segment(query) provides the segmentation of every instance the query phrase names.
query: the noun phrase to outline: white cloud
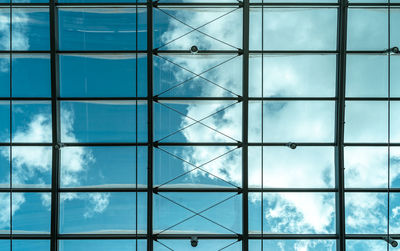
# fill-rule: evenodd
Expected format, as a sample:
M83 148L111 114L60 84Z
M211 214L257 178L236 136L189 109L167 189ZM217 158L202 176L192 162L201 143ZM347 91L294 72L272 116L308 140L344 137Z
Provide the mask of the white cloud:
M21 146L17 147L13 147L12 155L13 171L13 186L23 186L34 178L35 186L51 186L43 180L39 178L41 174L48 175L51 173L52 161L52 151L51 147L37 147ZM61 167L61 177L60 175L61 186L76 186L80 184L80 180L84 177L86 171L90 164L95 160L90 151L82 147L70 147L62 149ZM13 142L52 142L52 132L51 119L50 115L44 113L40 113L33 116L25 126L17 128L13 138ZM86 210L85 217L91 217L96 214L101 213L108 207L110 194L106 193L101 194L95 193L86 195L75 193L68 196L63 196L63 200L84 199L89 200L91 207ZM63 138L69 142L78 142L73 131L74 118L72 112L62 108L61 113L63 123L61 133ZM9 221L9 204L6 203L6 193L1 200L4 203L0 204L0 225L7 225ZM13 193L13 214L21 207L25 200L23 193ZM49 210L51 206L51 194L42 192L41 197L42 205ZM9 148L3 148L0 153L4 158L9 158ZM8 181L10 177L3 178Z

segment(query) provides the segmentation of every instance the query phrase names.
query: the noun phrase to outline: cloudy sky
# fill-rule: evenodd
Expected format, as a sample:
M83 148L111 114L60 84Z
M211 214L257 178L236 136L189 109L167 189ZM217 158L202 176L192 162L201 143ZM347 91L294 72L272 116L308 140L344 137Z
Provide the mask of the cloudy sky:
M162 97L237 97L242 95L242 56L235 54L214 55L160 54L154 57L154 95ZM251 55L249 63L249 91L251 97L335 97L336 58L333 54ZM60 89L62 97L106 97L147 96L146 55L108 55L84 54L80 55L60 55ZM166 50L187 50L194 44L201 50L235 50L242 47L242 10L234 8L163 8L154 10L154 47ZM265 8L264 13L259 8L250 10L250 50L336 50L336 8ZM233 101L161 101L154 104L154 138L161 142L240 142L242 138L242 103ZM249 103L249 142L294 142L334 143L335 101L308 101L255 101ZM135 8L113 9L63 9L59 10L60 50L123 50L146 49L146 9L138 9L138 30L135 22L137 14ZM154 184L163 187L241 187L242 150L229 146L204 147L176 146L154 149ZM123 142L147 142L147 105L142 102L109 101L93 102L65 101L60 104L61 142ZM249 186L275 188L335 188L334 147L324 146L290 148L284 147L249 147ZM242 232L241 215L242 196L229 193L161 193L154 196L154 231L165 233L220 233L229 234ZM335 234L335 193L254 193L249 196L249 233L290 233ZM62 193L60 197L60 233L133 233L146 231L146 193ZM145 147L66 147L61 149L61 187L133 187L146 185L147 151ZM345 147L345 186L351 188L375 188L400 187L400 149L396 147ZM390 233L400 233L400 197L396 194L377 193L346 193L346 232L356 234L386 234L388 223ZM388 114L390 114L390 142L400 142L396 112L399 106L395 100L390 105L385 101L346 101L345 142L388 143ZM12 106L12 129L9 119L10 108L7 102L0 103L0 142L9 142L11 129L13 142L51 143L51 104L47 102L16 102ZM9 163L12 158L12 182L14 187L51 187L51 147L13 147L11 153L9 148L3 146L0 150L0 186L8 187L10 183ZM13 232L50 233L50 193L13 193L10 213L10 195L0 194L0 231L7 233L10 228L10 214L13 214ZM346 93L347 97L388 97L388 55L347 55ZM350 9L349 13L348 46L349 50L385 50L388 44L387 13L384 9ZM12 70L13 97L50 97L49 56L37 54L13 57ZM13 9L13 50L48 50L48 11L43 8L34 9ZM284 241L272 240L263 242L263 250L335 250L336 242L327 240ZM65 241L59 244L66 251L84 246L88 249L99 250L118 246L121 250L136 247L134 241ZM225 240L200 242L200 250L241 250L240 243ZM0 8L0 49L9 49L9 11ZM9 96L10 63L8 57L1 56L0 63L1 96ZM385 250L387 245L382 241L348 241L348 250ZM391 56L390 96L398 97L400 76L393 69L400 64L399 56ZM155 244L155 250L185 250L189 241L165 240ZM399 43L400 32L392 28L390 40L392 46ZM48 241L36 241L34 250L48 250ZM400 11L392 9L391 22L400 21ZM261 250L261 241L250 241L251 249ZM13 240L13 250L23 245ZM146 247L143 241L138 243L139 250ZM1 241L0 246L8 247L8 241Z

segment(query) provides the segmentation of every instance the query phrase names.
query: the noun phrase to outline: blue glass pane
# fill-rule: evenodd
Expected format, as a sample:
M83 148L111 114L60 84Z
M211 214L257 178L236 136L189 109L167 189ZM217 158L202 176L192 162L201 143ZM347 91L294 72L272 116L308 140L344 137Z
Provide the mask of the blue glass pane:
M381 240L346 240L346 250L351 251L363 251L388 250L388 245L385 241ZM390 247L389 250L392 250ZM396 250L396 249L392 249L394 250Z
M0 8L0 19L2 26L0 30L0 50L9 50L10 48L10 8ZM10 2L7 0L5 0L0 1L1 2L6 3Z
M263 205L261 205L261 193L249 193L249 230L255 233L261 233L261 222L262 220L264 233L289 234L325 234L329 233L332 234L336 232L335 227L336 218L335 207L335 193L306 193L296 192L292 193L288 192L286 193L263 193Z
M85 55L60 55L60 87L61 96L66 97L125 97L146 96L147 90L147 59L143 54L139 54L137 59L135 54L87 54ZM138 76L136 74L136 62L138 62L137 68ZM136 91L136 76L138 83Z
M322 240L249 240L249 250L268 251L275 251L279 250L292 251L298 251L302 250L307 251L336 251L336 240L326 240L320 239ZM262 249L261 246L261 242L263 242Z
M379 8L369 8L361 9L349 8L348 13L347 43L347 50L383 50L387 49L388 43L388 24L387 9Z
M262 43L264 44L264 50L336 50L337 12L336 8L272 8L264 8L264 16L263 20L264 24L262 28L262 21L261 8L252 8L250 14L250 49L260 50ZM262 42L261 37L262 31L264 35L264 40Z
M0 101L0 142L9 142L10 140L10 102L6 101Z
M39 234L50 233L51 209L50 211L51 203L51 193L12 193L13 216L12 221L13 227L12 229L13 233L32 233Z
M287 55L265 54L263 58L259 55L251 55L249 61L249 92L250 96L261 97L261 93L265 97L335 97L336 73L336 55Z
M157 233L172 234L178 232L184 232L190 234L201 233L216 233L225 234L240 233L242 230L241 212L242 206L242 198L240 194L226 193L205 193L169 192L167 193L160 193L153 197L154 205L153 209L154 221L153 231Z
M146 217L146 201L147 195L144 193L138 193L138 207L136 208L136 193L129 193L126 192L122 193L64 193L60 194L60 233L107 233L122 234L124 233L131 234L135 233L137 228L139 234L145 233L146 226L147 222ZM138 214L138 221L136 224L136 210Z
M59 3L117 3L115 4L122 3L144 3L148 0L58 0Z
M50 240L12 240L12 250L15 251L50 251Z
M199 50L236 50L242 47L243 36L242 33L242 8L211 8L209 6L206 8L169 8L167 7L153 8L154 38L153 40L154 48L166 50L185 50L189 52L191 46L196 45Z
M51 110L51 106L50 102L46 101L13 101L12 108L12 136L13 142L52 142L52 131Z
M345 194L345 204L346 226L346 233L351 234L387 234L387 225L388 203L388 197L387 193L349 193L349 192Z
M287 147L271 147L259 147L249 147L248 152L249 174L249 178L248 182L250 187L259 187L282 188L326 188L335 186L335 170L334 147L313 147L307 146L305 147L299 146L294 150ZM263 176L261 172L261 156L263 156Z
M242 251L242 242L233 239L229 240L221 239L216 240L210 239L198 239L198 244L194 249L191 245L191 242L187 239L176 240L172 239L159 239L156 241L154 241L154 251L182 250L196 250L202 251L213 250L236 251Z
M85 102L61 102L61 138L63 142L136 142L136 131L138 141L142 142L147 140L147 105L139 102L137 108L135 101L89 101ZM136 126L136 107L138 114L137 129Z
M388 97L388 57L380 55L347 55L347 60L346 64L347 68L346 77L346 96L351 97Z
M10 60L9 55L0 55L0 97L9 97L10 95ZM1 44L0 42L0 46L1 48Z
M9 234L10 232L10 195L11 194L2 192L1 194L0 192L0 233L5 234Z
M0 188L9 188L10 180L10 147L6 146L2 146L1 148L0 146Z
M168 146L161 146L153 150L154 162L153 161L154 185L165 187L226 187L235 188L242 185L242 149L234 146L176 146L172 147Z
M345 142L387 142L387 138L388 134L387 132L388 114L387 110L388 106L387 102L383 101L346 101L345 128L345 133L344 138Z
M136 147L66 147L61 149L61 187L67 187L136 187ZM147 147L138 147L137 152L137 159L138 187L144 187L147 182Z
M12 241L8 240L1 239L0 242L0 250L2 250L6 251L11 250L10 243Z
M136 48L140 50L146 49L146 33L147 29L146 22L146 9L142 8L138 8L138 24L136 24L136 8L59 8L58 16L59 18L59 46L61 50L135 50ZM136 42L137 35L137 44Z
M147 251L147 245L146 240L87 240L59 240L59 246L60 250L67 251L108 251L112 250L125 251L130 251L134 250L141 251Z
M52 151L51 147L42 147L22 146L12 147L12 183L13 187L51 187L51 178L52 156Z
M263 127L264 132L263 137L263 141L278 142L334 142L335 103L331 101L269 101L263 103ZM253 122L249 124L249 141L254 142L261 142L261 121L260 117L261 107L261 102L251 102L249 105L249 120Z
M50 50L50 39L49 12L48 8L13 8L12 21L12 50Z
M27 55L21 54L14 54L12 64L12 93L13 97L51 97L50 72L50 56L47 54L31 54Z

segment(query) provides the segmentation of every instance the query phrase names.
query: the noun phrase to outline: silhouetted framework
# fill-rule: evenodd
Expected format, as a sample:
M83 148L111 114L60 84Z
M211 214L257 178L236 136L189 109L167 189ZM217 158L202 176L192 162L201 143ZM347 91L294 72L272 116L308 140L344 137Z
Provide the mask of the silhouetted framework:
M359 143L344 143L345 101L400 101L399 97L363 98L345 96L346 68L346 56L352 54L363 55L367 54L378 55L388 55L386 50L359 51L347 50L347 12L350 7L379 7L383 8L400 7L400 3L350 3L345 0L341 0L337 3L321 3L300 2L292 3L250 2L246 0L229 3L219 3L214 1L194 3L176 3L165 1L155 1L124 3L58 3L54 0L47 3L0 3L0 8L9 8L11 15L14 8L23 8L45 7L49 9L50 27L50 51L14 51L10 40L11 50L0 50L0 55L4 54L11 55L44 53L50 55L51 69L51 97L46 98L22 97L0 97L0 101L40 101L51 101L52 127L52 143L29 143L13 142L10 134L10 143L0 143L0 146L34 146L52 146L52 169L51 188L13 188L0 188L0 192L12 194L16 192L51 192L51 234L45 234L4 234L0 234L0 239L43 239L50 240L51 251L58 251L58 240L103 239L138 239L147 240L147 250L152 251L155 242L171 250L176 250L163 244L163 240L174 239L184 239L190 241L192 234L175 234L165 233L167 229L155 234L153 230L154 221L153 216L154 209L153 200L156 196L160 196L200 217L228 230L232 234L196 234L200 241L208 239L232 239L232 245L239 241L243 251L249 250L249 240L307 240L311 239L336 240L337 251L346 250L346 239L382 239L386 235L372 234L345 234L345 194L358 192L391 193L400 192L400 188L345 188L344 175L344 147L349 146L400 146L400 143L373 143L369 142ZM243 15L242 30L243 35L242 48L234 48L223 50L198 51L197 55L226 55L242 58L242 93L238 94L234 93L229 97L165 97L155 93L153 86L154 58L162 58L166 55L191 55L190 50L168 50L163 46L154 49L154 11L169 8L230 8L241 11ZM335 142L295 142L299 146L330 146L335 148L335 188L330 188L249 188L248 165L248 147L279 146L286 146L288 142L249 142L249 104L252 101L335 101ZM58 7L86 7L145 8L147 13L147 45L145 50L97 51L59 51L58 32ZM141 54L147 56L147 97L97 97L93 98L81 97L60 97L59 82L59 55L78 55L83 54ZM250 9L263 7L316 8L337 8L337 50L251 50L249 45L250 21ZM249 97L249 55L270 55L268 54L307 55L319 55L323 54L336 56L336 97ZM60 194L65 192L128 192L145 193L147 200L147 233L125 234L59 234L59 218ZM65 143L61 141L60 122L60 101L124 101L147 102L147 142L101 143ZM76 146L137 146L147 147L147 187L111 188L102 187L60 188L60 148ZM257 192L264 194L271 192L320 192L335 193L336 227L336 234L272 234L263 232L259 234L249 233L249 194ZM167 146L231 146L233 151L241 148L242 156L242 179L241 186L234 185L220 188L171 187L165 186L179 176L155 187L153 180L153 151L158 150L177 158L173 153L167 150ZM154 135L154 105L163 106L173 112L180 113L169 105L167 101L232 101L242 107L242 140L234 139L228 143L208 142L166 142L161 139L156 141ZM241 232L237 233L217 223L198 212L191 210L169 198L167 193L193 193L204 192L210 193L229 192L234 196L241 196L242 204ZM200 119L192 119L194 124L206 126L203 122L208 116ZM216 86L222 87L210 80L203 79ZM400 239L400 235L390 235L395 239ZM193 166L194 169L203 170L201 166ZM205 78L198 74L193 73L195 77ZM212 205L207 209L215 207L219 203ZM194 31L200 28L189 27ZM12 93L12 86L10 77L10 88ZM216 112L223 112L225 108Z

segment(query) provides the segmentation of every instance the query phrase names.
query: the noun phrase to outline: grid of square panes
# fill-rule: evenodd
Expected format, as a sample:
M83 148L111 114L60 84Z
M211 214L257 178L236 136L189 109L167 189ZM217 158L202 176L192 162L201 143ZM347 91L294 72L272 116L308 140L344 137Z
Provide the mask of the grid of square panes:
M339 249L340 224L345 224L347 250L384 250L388 245L380 239L388 234L399 234L398 163L397 109L400 56L388 53L388 49L400 45L400 33L395 25L400 22L399 1L392 1L390 11L383 1L352 1L344 9L347 14L346 35L339 25L343 19L342 2L330 1L237 1L184 1L106 0L12 1L0 0L0 250L7 250L64 250L189 250L191 236L199 237L199 250L334 250ZM345 111L344 142L338 142L336 123L341 115L337 111L338 86L345 86ZM337 168L344 168L344 194L339 194ZM344 145L343 165L336 158L339 145ZM339 46L340 38L346 40L345 60L339 60L345 48ZM345 195L344 211L337 210L339 201ZM289 141L297 144L296 150L288 147ZM193 45L200 51L189 52ZM338 80L343 73L346 82ZM347 64L341 73L340 64Z

